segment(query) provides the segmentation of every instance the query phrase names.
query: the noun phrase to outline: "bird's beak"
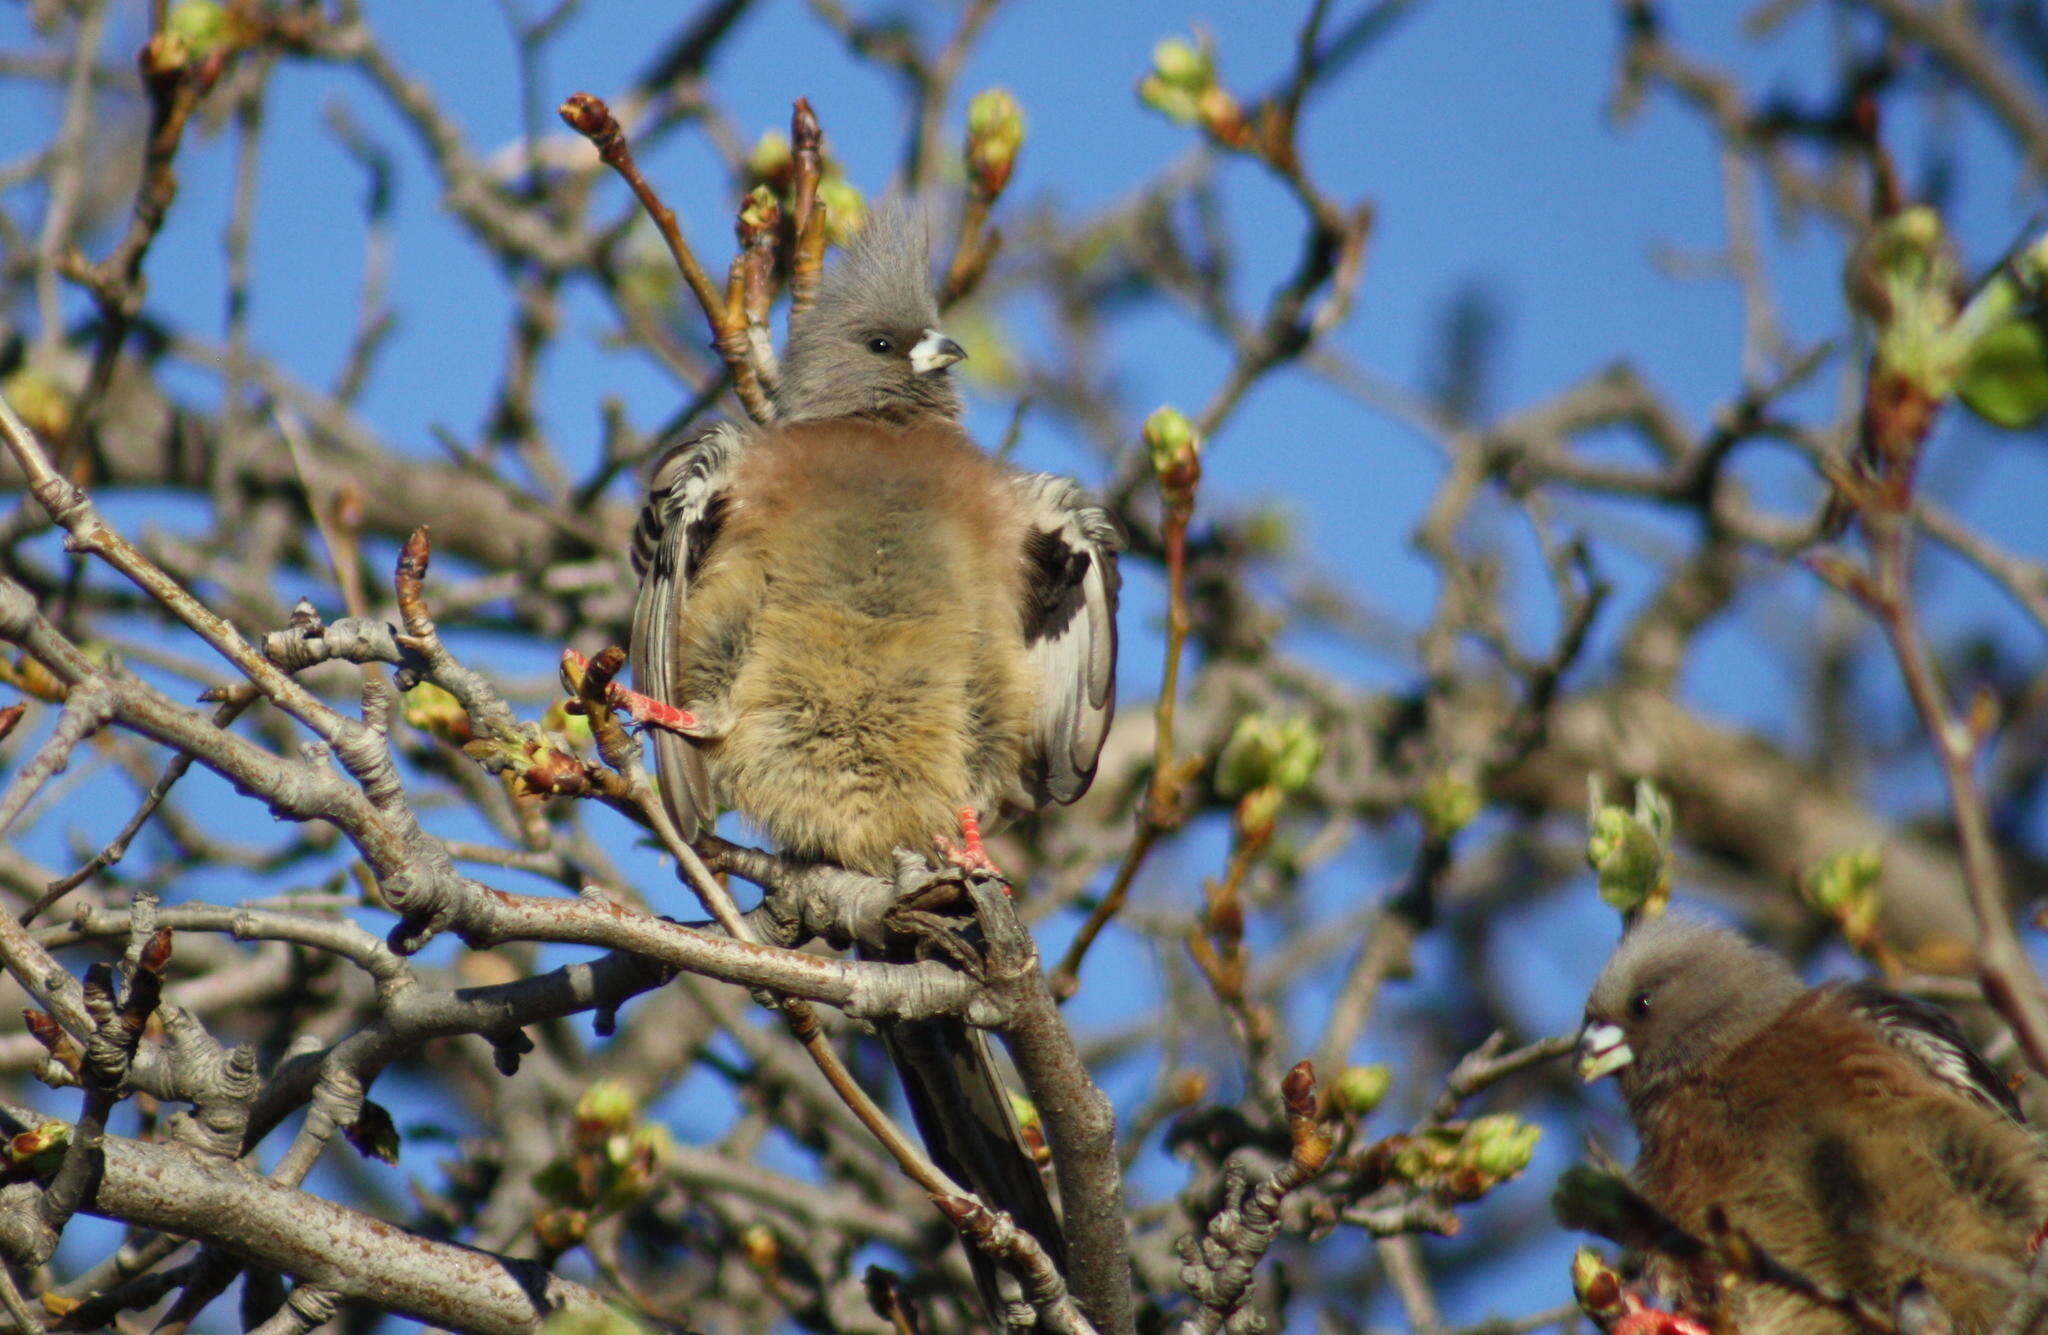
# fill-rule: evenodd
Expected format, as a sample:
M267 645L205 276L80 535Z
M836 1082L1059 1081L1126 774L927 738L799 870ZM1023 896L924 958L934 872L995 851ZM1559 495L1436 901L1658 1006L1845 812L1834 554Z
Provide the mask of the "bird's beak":
M914 372L922 376L941 370L965 359L968 355L958 344L935 329L926 329L921 339L910 349L909 360Z
M1583 1082L1592 1083L1631 1064L1635 1057L1621 1028L1613 1023L1588 1021L1580 1032L1575 1070Z

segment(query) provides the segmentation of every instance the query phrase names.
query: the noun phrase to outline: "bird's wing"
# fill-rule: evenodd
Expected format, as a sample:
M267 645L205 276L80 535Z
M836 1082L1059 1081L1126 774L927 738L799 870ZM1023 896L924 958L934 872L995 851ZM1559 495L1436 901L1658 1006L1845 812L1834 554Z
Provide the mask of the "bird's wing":
M676 630L693 581L710 554L725 506L724 495L748 439L739 428L722 421L697 432L671 448L653 470L648 494L634 531L631 560L640 582L633 618L630 656L636 690L673 705L688 707L677 695L681 664L676 659ZM717 817L704 760L690 739L669 731L651 730L664 804L682 837L688 840Z
M1850 1009L1873 1025L1889 1045L1913 1058L1935 1078L1968 1097L2018 1121L2026 1120L2015 1095L1991 1064L1975 1049L1949 1014L1934 1004L1864 981L1839 985L1838 994Z
M1033 721L1020 778L1028 809L1075 801L1089 785L1113 714L1117 600L1120 583L1115 556L1126 546L1123 532L1107 511L1090 502L1076 483L1053 474L1017 474L1011 481L1026 518L1022 626L1036 681Z

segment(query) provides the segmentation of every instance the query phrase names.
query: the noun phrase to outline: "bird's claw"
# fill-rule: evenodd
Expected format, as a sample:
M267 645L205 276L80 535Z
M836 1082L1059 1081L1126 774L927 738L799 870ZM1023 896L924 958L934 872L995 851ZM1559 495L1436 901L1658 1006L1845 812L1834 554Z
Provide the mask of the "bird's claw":
M941 954L977 982L985 981L986 965L979 950L969 936L939 914L898 904L885 915L885 924L893 931L915 939L920 957Z
M935 841L937 849L949 865L969 874L985 875L1001 881L1008 887L1008 879L988 853L984 845L977 811L971 807L962 807L958 814L962 835L958 843L943 834Z
M966 901L965 889L966 875L962 869L949 865L934 868L924 857L899 849L894 885L897 898L891 911L908 909L930 912L961 909Z
M968 872L957 866L932 867L925 859L907 851L900 851L895 878L896 901L883 913L883 926L889 931L914 940L920 956L938 955L948 959L979 981L984 977L986 968L972 920L964 916L972 912Z
M615 682L608 679L604 684L604 702L635 725L701 738L714 733L700 713L678 707ZM574 691L579 691L585 677L591 670L591 661L582 654L570 648L562 653L564 684ZM581 712L577 702L571 701L571 712Z
M677 708L653 697L612 683L606 695L607 703L635 725L695 738L702 738L710 734L703 720L692 711Z

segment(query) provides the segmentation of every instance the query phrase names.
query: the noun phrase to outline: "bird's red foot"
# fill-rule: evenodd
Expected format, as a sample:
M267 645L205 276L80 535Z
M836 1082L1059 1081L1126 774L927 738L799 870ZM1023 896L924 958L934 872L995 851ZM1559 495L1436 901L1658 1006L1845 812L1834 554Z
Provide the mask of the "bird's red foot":
M634 724L690 736L701 735L704 724L694 714L611 681L606 688L605 701ZM589 669L589 659L572 649L564 651L563 658L579 677Z
M690 711L678 709L659 700L630 689L613 685L607 695L607 702L635 724L691 736L701 731L700 721Z
M2030 1258L2039 1254L2044 1243L2048 1243L2048 1222L2044 1222L2033 1234L2028 1243L2028 1253Z
M967 871L983 873L1008 882L1001 870L989 855L984 845L977 811L971 807L962 807L959 812L961 839L957 845L950 837L940 836L937 842L938 849L949 864Z
M1647 1305L1638 1294L1624 1290L1624 1313L1608 1327L1608 1335L1710 1335L1708 1327L1697 1319L1680 1313L1668 1312Z

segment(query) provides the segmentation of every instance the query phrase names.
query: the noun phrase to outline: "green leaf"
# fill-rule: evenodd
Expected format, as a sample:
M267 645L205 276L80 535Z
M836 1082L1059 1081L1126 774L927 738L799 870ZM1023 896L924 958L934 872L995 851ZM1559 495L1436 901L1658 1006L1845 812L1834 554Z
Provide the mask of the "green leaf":
M2048 415L2048 337L2037 320L2022 315L1991 328L1972 348L1957 387L1958 396L1973 412L1996 425L2013 430L2031 427Z

